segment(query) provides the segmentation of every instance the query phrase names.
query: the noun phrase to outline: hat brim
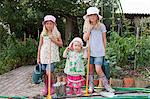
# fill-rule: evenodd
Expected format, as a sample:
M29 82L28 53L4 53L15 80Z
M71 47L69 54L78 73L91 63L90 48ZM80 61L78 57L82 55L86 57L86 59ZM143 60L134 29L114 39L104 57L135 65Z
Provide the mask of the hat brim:
M83 16L84 21L88 16L89 15L91 14L87 14ZM97 14L99 18L100 21L103 17L102 16Z
M47 21L52 21L56 26L56 24L57 23L52 20L47 20L45 21L43 21L42 24L43 26L45 23Z

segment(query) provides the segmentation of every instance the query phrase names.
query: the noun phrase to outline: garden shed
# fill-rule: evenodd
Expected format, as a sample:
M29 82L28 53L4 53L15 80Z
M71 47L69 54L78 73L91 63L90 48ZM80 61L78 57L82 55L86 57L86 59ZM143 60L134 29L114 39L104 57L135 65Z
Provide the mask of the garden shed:
M116 13L123 13L125 16L125 18L129 19L132 25L136 27L135 31L136 30L138 29L141 32L139 33L143 32L147 34L148 35L150 35L150 8L149 3L150 5L150 0L120 0L120 1L122 8L121 7L122 11L121 10L117 10Z

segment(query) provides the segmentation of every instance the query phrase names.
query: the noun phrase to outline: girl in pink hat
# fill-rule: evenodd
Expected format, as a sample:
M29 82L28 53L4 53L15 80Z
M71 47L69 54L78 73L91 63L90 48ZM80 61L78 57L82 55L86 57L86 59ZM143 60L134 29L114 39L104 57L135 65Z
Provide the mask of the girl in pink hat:
M102 19L102 16L99 15L99 9L95 7L89 7L87 10L87 14L83 17L85 21L84 22L83 31L84 33L83 38L85 41L89 40L90 50L90 66L89 71L90 69L89 74L89 91L92 92L94 91L93 79L95 78L93 77L94 71L94 67L95 65L96 72L102 81L103 85L106 90L110 92L114 92L115 90L111 88L112 87L108 84L108 80L103 72L102 68L101 68L103 61L103 59L106 53L106 28L104 24L99 21Z
M45 87L42 92L42 95L47 95L48 91L48 79L47 81L48 76L47 75L50 70L51 74L49 75L52 75L52 72L54 72L55 62L58 62L60 60L59 55L59 47L62 47L63 43L62 41L60 32L57 30L56 23L56 18L54 16L50 15L46 15L44 18L44 20L42 24L43 24L43 30L40 36L39 46L38 48L37 63L42 65L42 70L43 68L46 72L44 83L45 83ZM51 83L51 94L55 93L54 92L54 89L52 85L54 83L52 82ZM50 69L48 65L50 64ZM53 78L51 76L49 77ZM52 79L50 80L52 81Z
M82 76L86 75L85 74L85 68L83 62L83 43L81 38L77 37L73 39L69 45L70 46L66 48L63 54L63 57L66 58L66 63L64 71L67 75L67 84L69 88L69 92L68 90L67 94L71 95L73 94L80 95L82 94L81 90L81 86L82 86L84 80Z

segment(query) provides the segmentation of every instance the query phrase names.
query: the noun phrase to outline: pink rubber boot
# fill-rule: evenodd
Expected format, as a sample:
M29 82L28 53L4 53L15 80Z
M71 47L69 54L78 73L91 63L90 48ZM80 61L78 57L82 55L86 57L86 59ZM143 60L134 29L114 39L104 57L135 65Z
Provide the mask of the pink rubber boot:
M47 96L48 92L48 80L46 78L44 81L45 85L43 91L42 89L42 94L43 96ZM52 91L50 93L51 95L55 93L54 92L53 81L51 81L51 87L50 91Z
M50 91L52 91L50 93L51 95L54 94L54 90L53 81L51 81L51 87Z
M46 78L44 81L45 85L43 90L42 91L42 95L45 96L47 95L48 91L48 80Z

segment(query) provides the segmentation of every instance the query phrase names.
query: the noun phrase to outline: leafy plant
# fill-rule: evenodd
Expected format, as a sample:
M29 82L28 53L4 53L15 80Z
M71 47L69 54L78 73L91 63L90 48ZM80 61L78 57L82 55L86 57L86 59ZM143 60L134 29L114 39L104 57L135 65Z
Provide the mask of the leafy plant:
M112 66L116 65L121 66L125 65L128 61L128 56L130 55L134 55L135 38L134 36L127 37L123 37L119 36L116 32L112 32L110 36L110 42L108 42L107 47L107 56L105 57L108 57L111 63L111 65L114 65Z
M6 44L3 48L3 49L0 54L1 58L0 56L0 74L4 73L11 70L23 65L35 64L36 60L37 48L37 43L34 39L28 38L27 41L22 41L16 38L15 35L9 35L8 39L6 40Z

